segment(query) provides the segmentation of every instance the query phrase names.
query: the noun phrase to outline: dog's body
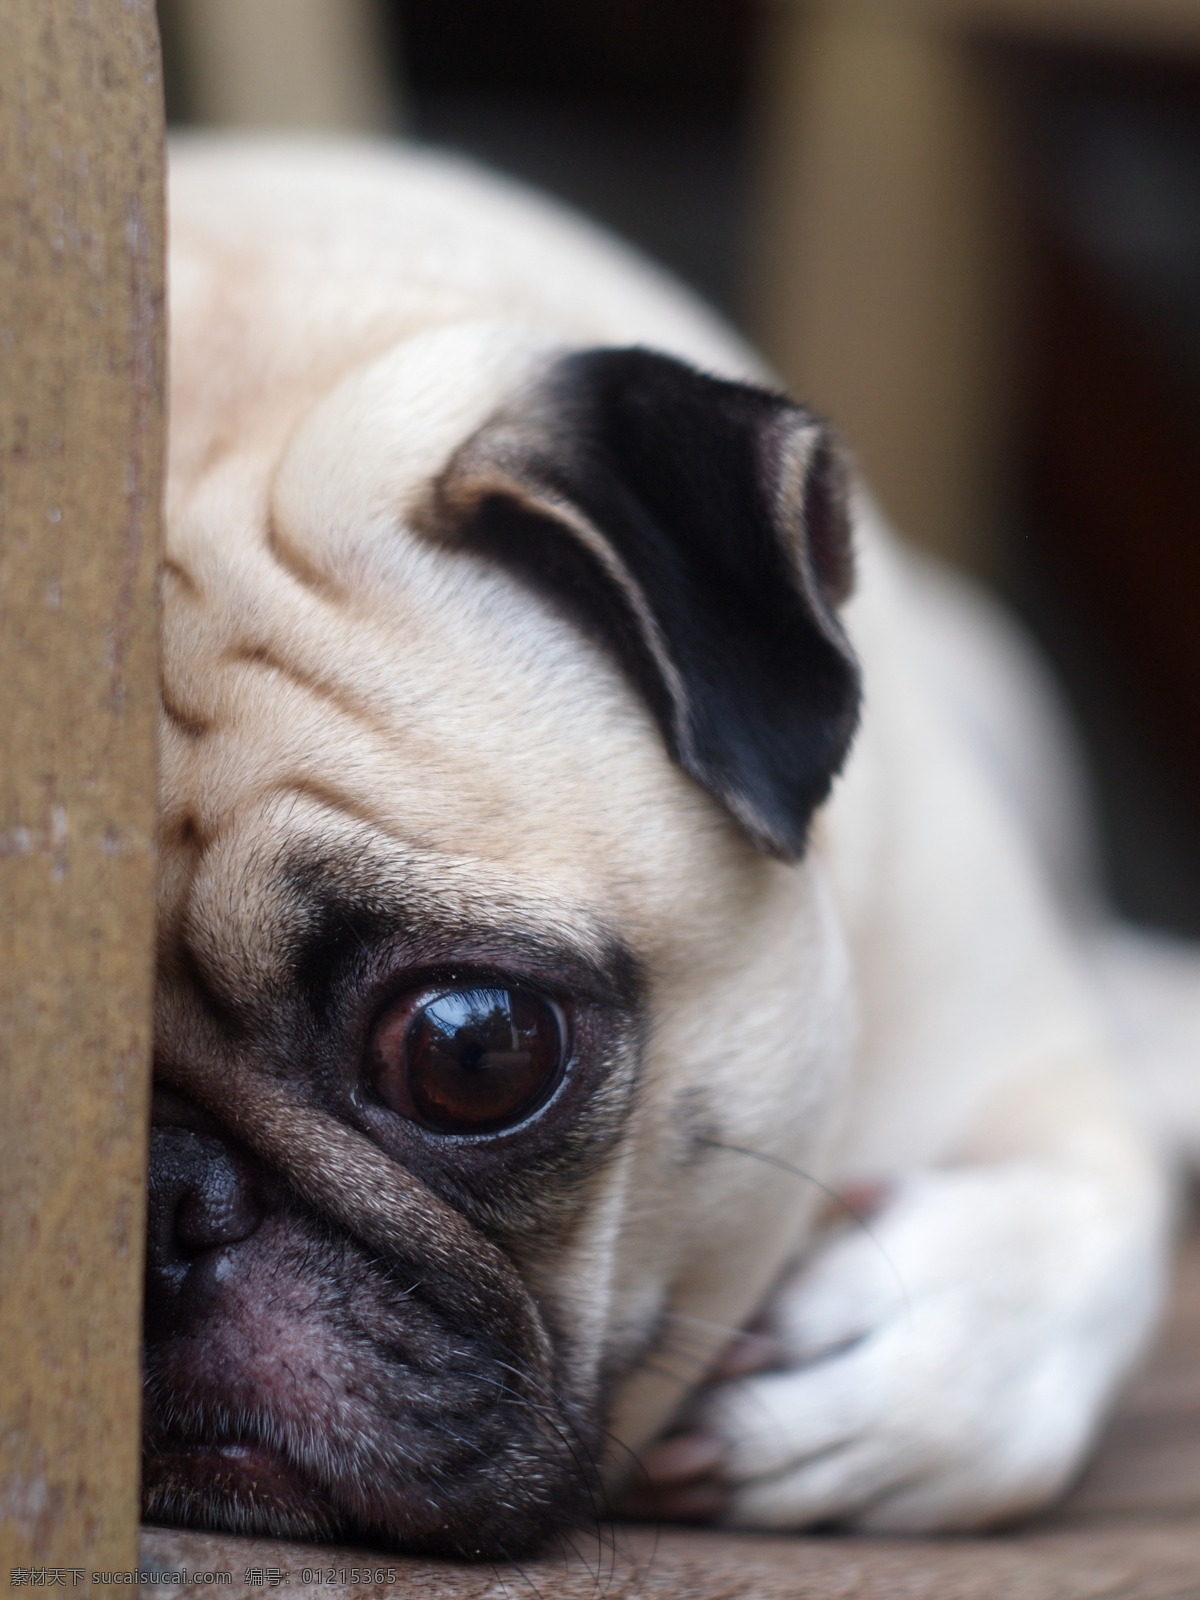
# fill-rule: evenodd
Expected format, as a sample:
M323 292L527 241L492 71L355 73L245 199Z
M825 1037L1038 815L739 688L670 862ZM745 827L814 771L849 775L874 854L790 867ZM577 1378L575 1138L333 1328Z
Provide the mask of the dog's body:
M1152 1319L1159 1289L1164 1211L1159 1168L1123 1102L1064 921L1030 847L955 707L970 673L953 636L962 612L897 556L861 494L854 497L855 591L848 589L836 451L815 419L767 393L753 357L671 285L580 224L448 161L357 149L201 147L177 154L172 204L172 445L166 602L160 1095L152 1187L147 1489L151 1516L493 1554L515 1552L586 1509L602 1440L611 1485L672 1425L684 1432L646 1458L662 1511L701 1505L743 1526L962 1527L1037 1505L1070 1476ZM409 1062L446 995L516 1008L560 1063L477 1128L435 1110ZM719 577L737 494L747 496L746 593ZM869 1230L829 1224L827 1199L868 1185L881 1197ZM766 1368L736 1373L724 1347L757 1319ZM715 556L698 576L686 537L709 518Z

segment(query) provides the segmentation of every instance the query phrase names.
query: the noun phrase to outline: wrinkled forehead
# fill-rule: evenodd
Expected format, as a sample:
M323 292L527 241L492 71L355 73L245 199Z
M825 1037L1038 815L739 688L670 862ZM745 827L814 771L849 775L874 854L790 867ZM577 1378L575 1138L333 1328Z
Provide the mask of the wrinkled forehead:
M429 361L409 353L320 407L274 466L247 452L217 463L174 514L165 592L163 780L164 911L168 919L182 909L180 896L210 895L209 924L245 906L248 883L283 884L298 859L324 860L349 880L356 860L416 903L456 904L459 919L479 917L481 904L526 903L530 926L568 915L573 923L677 916L684 882L694 880L706 854L745 853L723 816L671 762L646 708L604 653L515 579L471 552L432 546L416 536L410 521L431 476L462 436L462 416L451 427ZM507 348L493 351L495 370L468 392L481 412L520 360ZM423 386L428 404L422 414L412 390Z
M516 919L526 925L553 923L561 913L582 927L589 907L600 917L645 914L656 901L668 916L696 853L693 830L725 827L657 752L652 731L622 717L573 661L547 657L548 681L539 684L498 668L488 681L463 669L457 679L425 651L359 650L297 668L296 658L259 641L218 665L211 700L188 706L188 728L169 718L164 737L163 857L202 859L211 884L269 880L281 887L295 882L304 863L320 864L323 884L365 902L371 882L386 886L388 896L462 922L478 920L484 908L526 907Z
M200 739L172 734L162 856L162 936L169 969L199 973L230 1014L248 1015L298 986L317 1004L342 972L471 968L517 971L609 1004L632 1005L640 968L670 965L683 930L710 927L719 872L696 872L696 832L686 813L706 808L669 764L658 770L652 733L624 726L585 675L569 698L570 661L562 661L539 717L519 715L496 691L534 690L499 672L490 686L465 674L459 696L421 681L421 665L396 651L393 697L355 696L355 654L320 688L262 660L231 666L224 702L231 720Z
M478 859L458 859L391 835L309 794L274 797L213 840L178 851L166 874L179 882L174 913L162 934L167 971L199 978L227 1015L253 1016L262 1000L271 1005L297 986L320 1012L341 976L353 970L361 981L393 971L479 969L514 971L618 1005L632 1004L639 987L640 960L625 937L596 907Z
M307 796L392 838L418 843L436 853L500 861L536 875L539 863L559 881L582 850L615 851L633 861L662 847L664 825L687 832L712 809L670 762L649 716L602 652L507 575L470 553L419 548L398 524L392 573L351 587L307 585L275 558L265 537L225 564L219 559L168 571L164 626L164 804L169 817L188 809L202 833L213 834L254 811L286 817L288 797Z

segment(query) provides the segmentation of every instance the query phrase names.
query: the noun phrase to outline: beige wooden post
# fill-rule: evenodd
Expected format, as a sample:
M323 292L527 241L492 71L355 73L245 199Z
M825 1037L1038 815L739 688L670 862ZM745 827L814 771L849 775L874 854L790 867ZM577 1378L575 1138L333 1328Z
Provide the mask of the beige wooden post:
M1010 404L1023 334L1019 230L1011 224L1003 133L971 42L980 38L1037 36L1131 48L1200 50L1200 0L764 0L759 205L751 315L758 338L792 388L842 424L885 508L910 538L977 569L989 567L989 535L1002 494Z
M972 59L960 38L913 6L882 0L776 0L766 14L757 281L753 286L755 333L796 394L832 416L845 431L885 508L910 537L940 551L986 566L986 534L1004 435L1013 296L1012 231L1005 226L1001 144Z
M0 13L0 1008L3 1095L0 1136L0 1585L15 1566L73 1568L95 1571L135 1563L139 1448L139 1347L153 927L156 675L155 581L162 465L162 126L160 67L152 0L5 0Z
M203 124L261 129L383 130L397 121L397 107L384 60L378 0L160 0L167 39L178 46L188 120Z

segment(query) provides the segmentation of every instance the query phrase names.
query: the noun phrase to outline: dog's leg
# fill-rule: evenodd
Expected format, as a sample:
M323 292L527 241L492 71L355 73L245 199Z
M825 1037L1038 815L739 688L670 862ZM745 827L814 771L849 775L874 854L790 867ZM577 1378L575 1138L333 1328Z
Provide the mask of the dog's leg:
M694 1406L682 1433L648 1453L649 1509L662 1516L712 1516L739 1526L796 1528L828 1520L868 1530L912 1531L975 1526L1032 1509L1068 1482L1094 1434L1115 1379L1138 1352L1158 1300L1162 1260L1152 1243L1159 1229L1160 1190L1140 1150L1102 1113L1081 1120L1076 1097L1095 1088L1065 1068L1047 1094L1023 1085L989 1107L990 1135L957 1164L897 1181L877 1213L860 1225L840 1226L776 1292L754 1334L736 1349L728 1366L758 1366L757 1371L719 1376ZM1074 1131L1059 1150L1019 1135L1054 1116L1054 1101L1069 1112Z
M1051 1497L1075 1472L1117 1383L1141 1347L1158 1305L1167 1233L1164 1177L1129 1105L1081 972L1077 949L1007 803L951 720L903 637L891 630L897 596L883 585L865 594L858 627L867 663L867 715L859 751L828 817L827 849L856 954L865 1016L859 1078L835 1185L881 1181L887 1199L866 1227L847 1228L819 1243L780 1287L763 1314L768 1369L714 1380L681 1422L682 1433L647 1456L655 1509L670 1516L707 1508L736 1526L795 1528L829 1520L865 1529L910 1531L975 1526L1021 1513Z

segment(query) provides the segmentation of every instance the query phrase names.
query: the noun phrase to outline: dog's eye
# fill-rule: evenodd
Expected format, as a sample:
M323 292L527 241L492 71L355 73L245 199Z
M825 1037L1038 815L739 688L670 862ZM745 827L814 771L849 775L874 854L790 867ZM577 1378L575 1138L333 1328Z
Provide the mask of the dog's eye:
M518 988L480 987L430 991L403 1003L385 1015L375 1032L372 1049L375 1083L381 1098L394 1110L435 1131L449 1133L491 1132L522 1120L544 1100L560 1078L564 1060L564 1029L556 1008L536 994Z

